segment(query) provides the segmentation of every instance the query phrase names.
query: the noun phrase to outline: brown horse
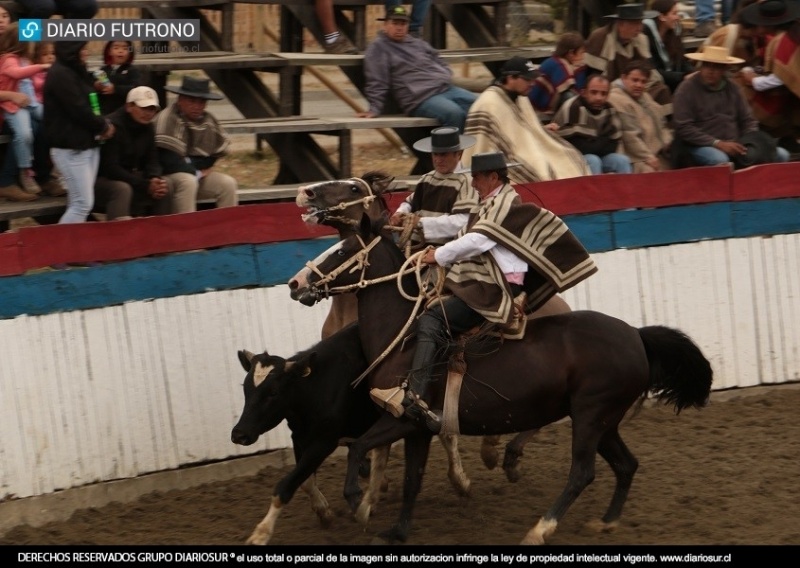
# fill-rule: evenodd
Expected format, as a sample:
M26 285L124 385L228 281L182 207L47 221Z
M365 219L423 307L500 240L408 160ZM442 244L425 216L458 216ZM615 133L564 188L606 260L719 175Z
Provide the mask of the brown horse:
M373 222L386 221L389 217L389 211L384 195L395 178L381 171L369 171L360 178L326 181L299 187L295 203L306 211L302 218L308 223L328 225L337 229L341 240L358 232L361 219L365 214ZM354 294L340 294L331 298L331 307L322 328L322 339L327 338L358 319L357 300ZM448 456L449 464L448 477L458 493L465 496L469 493L470 481L464 470L458 450L458 440L456 436L444 434L439 438ZM388 446L380 454L373 454L372 459L384 460L383 466L373 467L369 471L385 471L385 461L388 457ZM359 520L366 521L370 513L369 506L358 511ZM362 472L367 468L362 465Z
M295 203L308 212L303 217L306 222L331 226L337 229L341 239L357 233L362 217L365 213L372 222L389 219L390 212L384 198L394 178L383 172L371 171L358 178L325 181L299 187ZM322 336L324 338L357 320L357 302L354 294L342 294L331 297L331 308L324 322ZM503 468L509 481L516 482L520 479L519 462L524 446L537 432L528 432L519 435L506 445ZM468 490L469 482L463 470L457 450L457 437L448 436L441 439L450 458L451 468L451 478L459 491ZM483 437L480 453L482 460L488 469L493 469L499 461L497 446L501 440L499 435ZM570 312L570 306L559 296L555 296L529 317L534 318ZM309 272L306 268L303 273L293 279L300 280Z
M534 527L523 537L522 544L544 544L574 501L594 479L597 453L607 462L616 476L616 489L597 529L609 530L617 524L639 463L619 435L619 424L631 407L641 405L649 393L680 411L688 407L703 407L709 399L713 373L709 362L694 342L680 331L662 326L637 328L610 316L594 311L577 311L530 321L523 339L492 344L478 343L465 349L466 369L455 416L444 415L444 425L455 423L461 435L504 434L534 430L569 416L572 421L572 463L565 489ZM351 286L358 286L359 333L366 359L374 361L412 317L418 305L406 299L420 290L412 272L400 270L409 263L391 240L376 234L365 217L360 234L349 237L322 256L305 290L293 289L293 297L307 304ZM367 450L396 441L421 428L385 413L365 434L350 445L345 497L355 510L361 497L357 466ZM381 536L391 541L407 539L416 496L420 489L429 447L418 443L412 452L406 451L406 481L399 521ZM370 386L387 388L397 384L410 365L413 348L392 352L369 376ZM443 408L444 389L439 379L433 402L435 408ZM435 371L442 377L441 363Z

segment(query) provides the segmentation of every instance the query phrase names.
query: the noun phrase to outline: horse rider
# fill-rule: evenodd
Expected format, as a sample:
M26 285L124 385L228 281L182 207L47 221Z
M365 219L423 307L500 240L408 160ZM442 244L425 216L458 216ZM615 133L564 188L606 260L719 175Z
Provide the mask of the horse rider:
M467 223L470 214L478 210L479 199L467 173L456 171L460 164L464 150L475 144L475 137L460 135L457 127L440 127L432 130L431 135L416 142L413 146L418 151L431 153L434 170L423 175L417 183L415 189L399 206L390 219L391 225L402 226L410 214L419 217L417 224L427 244L440 245L453 239Z
M523 203L509 181L507 163L502 152L474 154L471 164L472 184L480 198L480 207L455 239L435 249L427 249L418 262L449 267L444 286L452 295L426 311L418 318L417 343L410 372L401 388L371 389L372 399L396 417L405 416L437 434L441 428L441 416L428 407L432 368L441 342L448 332L452 337L487 321L505 326L514 319L514 298L524 291L527 296L526 312L537 309L555 294L573 286L596 272L597 268L588 253L562 220L551 212L532 204Z

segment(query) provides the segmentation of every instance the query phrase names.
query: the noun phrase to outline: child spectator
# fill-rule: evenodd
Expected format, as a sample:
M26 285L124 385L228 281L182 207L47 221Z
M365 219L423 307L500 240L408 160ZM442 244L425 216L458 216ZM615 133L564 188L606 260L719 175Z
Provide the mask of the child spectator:
M587 68L583 61L585 52L585 40L578 32L565 32L560 37L556 45L552 56L542 62L538 70L539 74L528 96L532 104L537 111L551 115L567 100L580 94L580 90L584 88L587 75Z
M107 75L109 83L95 81L95 88L100 95L101 111L103 115L109 114L126 104L127 96L131 89L141 85L140 72L133 64L134 56L134 48L131 41L110 41L105 46L103 54L104 65L100 69Z
M19 171L20 188L29 193L38 194L42 190L36 181L33 167L34 131L38 101L30 100L27 107L22 107L11 101L3 101L0 105L4 112L4 117L12 129L14 150ZM18 36L19 32L17 23L12 23L0 36L0 90L19 91L19 81L49 68L51 64L38 64L26 65L30 44L25 42L20 42Z
M40 42L35 45L33 53L33 63L40 64L47 64L52 65L55 61L55 45L51 42ZM43 102L43 96L44 85L48 70L44 70L30 77L33 87L33 91L36 99L39 103Z

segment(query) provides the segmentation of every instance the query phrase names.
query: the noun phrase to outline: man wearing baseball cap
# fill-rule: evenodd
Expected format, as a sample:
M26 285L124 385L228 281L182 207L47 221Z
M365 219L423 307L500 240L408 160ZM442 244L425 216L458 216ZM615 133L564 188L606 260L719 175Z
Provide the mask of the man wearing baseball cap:
M171 206L167 183L161 176L161 168L156 150L153 120L160 109L157 93L151 87L139 86L130 90L126 99L126 104L109 115L109 119L115 127L115 136L107 141L101 148L100 166L95 184L95 204L98 209L105 212L107 220L123 220L136 216L170 214Z
M438 120L442 126L453 126L462 131L468 110L476 98L475 94L452 84L452 71L434 48L424 41L409 34L409 14L404 6L395 6L387 10L385 17L379 19L385 25L376 38L369 46L364 55L365 95L370 109L356 114L363 118L372 118L383 114L390 95L396 102L402 112L409 116L433 118Z

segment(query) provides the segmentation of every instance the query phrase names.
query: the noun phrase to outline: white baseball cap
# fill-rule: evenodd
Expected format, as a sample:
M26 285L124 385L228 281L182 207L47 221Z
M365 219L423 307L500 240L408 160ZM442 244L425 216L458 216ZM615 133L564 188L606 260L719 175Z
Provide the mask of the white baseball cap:
M152 88L145 86L134 87L128 94L126 101L128 103L134 103L138 106L143 108L153 106L160 110L160 106L157 94Z

